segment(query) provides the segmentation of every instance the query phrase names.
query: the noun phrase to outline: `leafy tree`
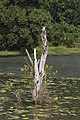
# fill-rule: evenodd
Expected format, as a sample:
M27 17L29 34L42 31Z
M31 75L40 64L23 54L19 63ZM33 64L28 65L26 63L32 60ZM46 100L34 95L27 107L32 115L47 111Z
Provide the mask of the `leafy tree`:
M65 45L69 47L78 46L79 48L80 44L80 4L79 0L0 0L0 45L0 50L16 50L25 49L26 47L30 49L30 50L39 45L40 33L42 26L46 26L48 40L50 44L56 46L61 45Z

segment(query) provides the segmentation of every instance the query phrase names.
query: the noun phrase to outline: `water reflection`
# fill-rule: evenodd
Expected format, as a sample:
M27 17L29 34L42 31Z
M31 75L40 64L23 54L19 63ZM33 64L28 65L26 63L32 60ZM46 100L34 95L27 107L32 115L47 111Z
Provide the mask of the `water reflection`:
M53 65L53 71L57 71L56 70L58 71L58 76L57 74L58 79L60 77L80 77L80 54L78 55L77 53L76 55L62 56L48 56L47 60L47 64L51 65L52 67ZM0 72L6 72L4 73L9 72L15 73L19 76L20 75L21 77L23 73L20 71L21 67L23 67L24 64L26 64L26 61L23 56L18 56L20 57L0 57Z
M62 56L50 56L48 57L47 62L48 64L53 66L53 70L56 71L57 69L58 73L57 77L80 77L80 54L75 54L77 55Z
M47 85L46 89L47 93L47 99L46 99L44 104L42 105L32 105L31 100L31 87L32 89L31 82L33 80L29 79L25 78L26 79L18 78L13 79L11 78L6 78L5 76L4 80L2 79L0 79L0 116L0 120L76 120L74 119L79 120L80 118L80 79L72 80L74 79L62 80L64 79L50 80L52 79L47 80ZM18 101L16 97L16 90L20 96L21 101Z

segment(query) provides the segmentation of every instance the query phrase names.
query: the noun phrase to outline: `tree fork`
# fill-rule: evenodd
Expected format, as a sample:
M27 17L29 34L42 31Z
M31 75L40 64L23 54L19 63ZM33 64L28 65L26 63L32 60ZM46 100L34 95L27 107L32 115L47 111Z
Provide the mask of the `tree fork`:
M43 98L42 99L42 94L43 90L42 92L43 82L43 78L45 74L45 69L44 71L47 56L48 52L48 44L47 43L46 30L44 26L42 29L41 37L43 45L42 53L41 58L39 64L37 59L36 56L36 49L34 49L34 69L35 73L34 82L34 88L32 98L33 98L33 102L36 103L41 103Z
M38 103L42 103L43 99L44 99L42 95L43 91L43 81L45 73L45 65L48 52L48 44L46 34L46 30L44 26L42 29L41 37L43 46L42 51L41 57L39 62L37 59L36 52L36 48L34 48L34 74L35 72L34 77L34 89L32 95L32 99L33 103L38 104ZM28 52L29 51L26 51L28 55L30 62L33 63Z

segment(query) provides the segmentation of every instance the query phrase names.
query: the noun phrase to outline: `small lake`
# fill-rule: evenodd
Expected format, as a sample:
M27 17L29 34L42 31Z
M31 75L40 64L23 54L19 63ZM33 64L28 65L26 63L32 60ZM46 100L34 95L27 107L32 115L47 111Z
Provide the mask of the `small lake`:
M15 73L15 75L8 77L10 76L2 76L0 79L0 120L80 120L80 55L72 55L70 56L48 56L47 63L52 66L53 66L53 71L58 71L57 79L54 80L53 78L47 78L46 89L46 96L45 103L41 105L33 105L31 101L31 91L33 87L32 84L33 78L29 78L25 77L23 72L20 71L20 69L26 62L23 56L15 57L0 57L0 73L4 72L5 73L9 73L7 72L14 73ZM16 95L19 95L19 101L16 97ZM75 77L75 79L69 78L71 77ZM65 79L61 79L64 77ZM68 79L65 78L69 77Z
M62 77L66 77L64 78L69 77L80 77L80 54L77 54L77 55L61 56L48 56L47 60L47 64L51 65L52 67L53 65L53 71L57 71L56 70L58 71L57 77L61 78ZM23 67L24 64L26 64L26 61L23 56L18 56L20 57L0 57L0 72L12 72L17 74L18 75L22 75L22 72L20 71L21 67Z
M64 78L69 77L80 77L80 54L75 54L77 55L62 56L49 56L47 60L47 62L48 64L53 66L53 71L57 71L56 70L58 71L57 77L66 77Z

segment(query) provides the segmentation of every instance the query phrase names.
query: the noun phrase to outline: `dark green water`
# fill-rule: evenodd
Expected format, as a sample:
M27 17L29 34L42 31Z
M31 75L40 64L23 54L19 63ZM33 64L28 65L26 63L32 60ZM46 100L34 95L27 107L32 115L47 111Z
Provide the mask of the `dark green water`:
M31 100L31 90L32 88L31 83L31 79L25 79L19 78L15 79L11 78L3 78L5 79L0 79L0 115L0 120L80 120L80 79L74 80L55 80L53 81L49 79L48 81L47 79L46 93L47 99L46 99L44 104L40 105L32 105ZM17 90L20 97L20 102L16 97L16 90Z
M79 55L77 54L78 55L63 56L48 56L47 60L47 64L51 65L52 67L53 65L53 71L57 71L56 70L58 71L57 77L66 77L64 78L69 77L80 77L80 53ZM18 75L22 75L22 72L20 70L21 66L22 68L25 63L26 65L26 59L25 61L24 57L20 56L21 57L0 57L0 72L12 72L17 74Z
M26 63L23 57L12 57L4 58L6 57L0 58L0 73L3 72L8 73L6 72L11 72L16 74L13 76L7 77L9 76L1 76L0 81L0 120L80 120L80 56L76 55L77 56L52 56L48 58L47 62L48 64L53 66L53 70L55 71L56 70L59 72L57 76L59 78L55 80L54 80L50 78L48 80L47 78L46 91L46 96L45 103L41 105L36 105L34 106L31 101L31 99L32 83L33 80L28 78L24 78L23 75L23 74L20 70L24 63ZM71 78L66 79L66 77L77 77L74 79L69 79ZM61 79L61 77L65 77L65 79ZM19 95L19 99L15 96Z
M62 56L50 56L48 57L47 62L48 64L53 66L53 70L55 71L56 69L58 72L57 78L58 77L66 77L64 78L69 77L80 77L80 54L75 54L77 55Z

